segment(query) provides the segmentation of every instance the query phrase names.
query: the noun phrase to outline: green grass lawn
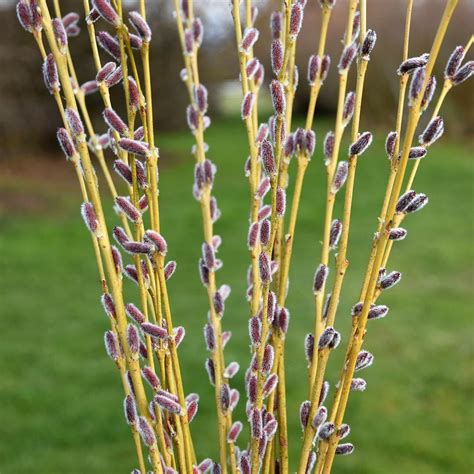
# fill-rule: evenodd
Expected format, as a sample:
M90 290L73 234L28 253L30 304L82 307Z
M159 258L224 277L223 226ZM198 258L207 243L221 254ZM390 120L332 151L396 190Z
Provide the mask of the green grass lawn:
M122 392L117 372L105 353L101 336L109 324L100 307L96 269L88 235L79 217L79 195L70 178L64 183L42 182L31 177L1 180L2 195L10 197L0 223L1 296L0 341L0 473L128 473L136 464L129 430L123 419ZM351 395L346 421L353 426L350 440L357 446L354 455L336 460L335 472L372 474L407 473L473 473L472 436L473 325L472 320L472 197L473 167L468 147L443 140L431 149L421 168L415 188L430 195L430 205L421 212L406 219L409 237L396 245L388 268L403 271L403 282L380 299L392 308L388 319L371 323L365 347L377 357L374 366L364 374L368 382L368 391ZM164 163L160 174L162 230L169 243L169 257L178 260L178 270L169 285L174 321L185 326L188 332L180 351L186 389L201 394L200 410L192 426L199 458L216 455L215 420L212 393L202 364L206 356L202 334L208 303L196 271L202 235L199 209L191 194L193 164L188 152L192 137L183 133L157 136ZM219 166L215 191L223 214L215 229L224 238L220 253L225 265L218 275L219 282L231 284L233 292L227 303L223 326L234 334L226 350L227 361L237 360L243 368L232 384L242 389L244 369L250 360L247 333L248 306L244 298L247 256L248 191L242 168L247 155L242 123L230 121L213 124L207 135L210 158ZM312 276L319 258L324 186L321 144L327 124L317 128L319 146L307 174L297 231L288 303L292 317L287 343L288 406L292 464L298 456L301 436L297 409L307 393L302 338L313 326ZM329 364L329 381L335 383L350 326L349 307L356 301L388 170L382 144L387 130L380 130L372 147L359 161L349 255L350 263L336 325L343 334L343 343ZM243 396L235 417L243 420ZM22 194L36 205L22 206ZM334 215L342 215L339 202Z

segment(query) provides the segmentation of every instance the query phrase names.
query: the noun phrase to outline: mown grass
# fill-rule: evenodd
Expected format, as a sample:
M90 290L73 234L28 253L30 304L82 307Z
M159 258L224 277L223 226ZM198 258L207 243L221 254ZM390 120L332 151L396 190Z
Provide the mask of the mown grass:
M103 350L102 335L109 325L99 305L99 291L89 238L79 218L79 197L77 191L19 179L14 182L2 180L2 188L14 205L19 192L47 203L48 211L32 213L9 204L2 219L0 240L1 270L0 367L0 473L101 473L130 472L135 463L133 447L122 413L122 392L116 371ZM381 298L391 309L388 319L370 324L366 348L376 355L376 363L366 374L368 389L351 397L347 419L353 428L349 439L357 445L355 455L337 460L336 473L469 473L474 469L472 454L472 351L472 168L468 147L443 140L426 157L415 187L431 196L428 208L407 219L408 239L396 245L389 267L404 272L402 283ZM201 227L198 208L191 194L193 165L188 152L192 139L186 134L157 135L162 150L161 203L163 230L169 244L169 258L178 259L178 270L169 286L175 323L185 325L188 333L180 351L186 389L201 394L200 410L193 431L199 457L216 455L215 421L212 394L203 366L205 351L201 331L207 315L206 298L197 275L197 261L200 253ZM236 120L213 124L208 134L209 156L219 166L215 190L223 214L215 230L225 238L219 255L225 263L217 278L233 286L223 323L234 335L226 351L227 361L237 360L242 368L233 385L242 388L244 368L249 360L247 329L248 308L244 298L247 262L246 241L248 206L248 192L242 169L247 154L242 125ZM312 276L318 261L322 220L323 170L319 143L318 151L308 170L298 226L288 304L292 317L287 343L288 406L293 464L298 454L300 437L297 407L307 394L302 342L313 323ZM351 261L336 324L346 337L350 327L349 307L356 301L386 178L387 164L383 151L384 130L377 133L378 139L359 163L349 257ZM329 364L329 381L335 382L344 350L342 346ZM317 127L319 142L327 128L325 123ZM242 400L235 416L244 418ZM130 283L130 300L137 299ZM338 204L335 215L342 213Z

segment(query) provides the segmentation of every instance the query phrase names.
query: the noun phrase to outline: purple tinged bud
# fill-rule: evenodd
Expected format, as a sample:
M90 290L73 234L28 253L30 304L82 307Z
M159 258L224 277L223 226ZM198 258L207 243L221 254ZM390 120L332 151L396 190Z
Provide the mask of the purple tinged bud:
M408 102L409 106L412 106L419 95L422 89L425 80L426 72L425 67L419 68L414 71L411 81L409 89L408 98Z
M262 433L263 429L262 422L262 415L260 410L256 408L253 408L251 412L250 417L251 436L253 439L257 439L257 440L262 438Z
M379 319L383 318L388 314L389 308L385 305L378 305L371 308L368 313L368 319Z
M257 58L252 58L246 63L245 72L247 76L247 78L251 79L253 78L257 71L259 66L259 62Z
M273 80L270 84L270 91L273 107L276 115L282 115L285 113L286 105L286 99L283 84L277 80Z
M333 327L327 327L323 332L320 337L318 343L318 349L320 350L325 348L329 346L329 345L332 341L336 332Z
M225 383L221 385L220 392L220 402L222 411L224 412L228 411L230 403L230 393L229 384Z
M117 69L108 75L104 80L104 84L109 88L110 88L118 84L122 81L123 77L123 72L121 68L117 68Z
M66 53L68 44L68 37L63 23L60 18L56 18L52 20L52 24L57 44L61 53L64 54Z
M137 329L134 325L130 324L127 326L126 337L127 343L128 345L133 358L138 359L139 353L140 344L140 340L139 335Z
M313 334L309 333L310 334L307 334L304 341L304 345L305 355L308 365L308 367L310 367L312 362L314 351L314 338Z
M199 18L195 18L193 19L192 28L193 38L194 42L198 48L201 46L203 40L204 32L204 28L202 22Z
M197 413L198 409L198 403L196 400L192 400L187 406L187 410L186 408L187 414L188 422L191 423Z
M108 126L117 132L121 135L124 135L128 133L128 127L124 122L114 110L110 108L106 108L103 113L104 120Z
M474 73L474 61L469 61L463 66L459 68L457 72L454 76L452 80L452 81L454 85L458 85L470 78Z
M156 444L156 440L155 435L153 429L148 422L144 416L140 416L138 420L138 431L142 439L144 444L149 447Z
M311 407L311 403L308 399L301 404L300 409L300 421L302 430L304 431L308 423L309 418L309 414Z
M214 327L210 324L209 323L204 326L204 337L206 345L207 351L211 352L215 351L216 347L216 339Z
M126 243L130 241L128 236L122 227L118 226L115 226L113 230L113 234L114 238L118 244L119 243L122 246Z
M340 60L338 66L339 73L341 74L349 69L357 53L358 46L356 42L354 42L349 45L345 47L341 55Z
M256 196L257 195L259 199L263 199L270 189L271 188L270 179L267 177L263 177L261 180L256 192Z
M193 133L198 127L198 115L196 110L193 105L189 105L186 110L187 123L189 128Z
M353 317L358 316L362 311L364 302L358 302L353 306L351 310L351 314Z
M304 13L303 8L300 3L294 3L292 6L290 15L289 26L289 33L290 39L294 41L297 37L300 31L302 26L303 18Z
M271 49L271 63L273 72L277 77L280 72L283 64L283 57L284 55L282 42L278 39L272 40Z
M261 342L262 330L262 324L260 320L257 316L255 316L249 319L249 335L252 346L259 346Z
M247 92L243 99L241 109L241 115L243 120L247 119L251 116L253 109L255 101L255 95L251 92Z
M421 110L424 111L428 108L433 97L436 89L437 83L435 76L432 75L429 80L424 93L421 103Z
M377 38L376 32L373 30L369 29L366 33L364 40L361 47L361 53L362 59L366 61L370 60L370 55L375 45Z
M313 451L312 450L309 454L307 463L305 471L305 474L309 474L313 473L314 468L316 461L316 457L317 459L316 453Z
M465 51L463 46L457 46L449 58L445 68L444 77L446 80L448 79L452 80L459 68L464 58Z
M32 22L33 28L37 30L37 31L41 31L42 29L42 20L41 11L37 3L37 0L29 0L30 7L30 11Z
M374 360L374 357L370 352L363 350L358 353L355 367L355 371L363 370L364 369L372 365Z
M194 36L192 30L188 28L186 28L184 32L184 54L189 56L193 54L194 50Z
M168 335L167 330L155 324L147 322L143 322L145 323L141 323L141 327L144 333L145 333L155 338L163 339L167 338Z
M317 55L311 55L309 58L307 76L309 85L312 86L314 85L321 69L321 58Z
M119 147L123 150L130 153L143 157L147 157L151 154L147 144L144 142L126 138L121 138L118 142Z
M255 28L251 27L252 28L248 28L244 31L242 40L240 46L240 51L244 53L249 53L249 52L254 45L258 39L259 35L259 31Z
M408 159L414 160L423 158L426 156L427 152L426 148L421 146L419 147L413 147L410 149Z
M335 331L333 337L328 346L329 349L332 350L337 348L341 340L341 336L339 332L337 331Z
M230 379L234 377L236 375L240 368L240 365L236 362L231 362L225 369L223 374L224 376L224 378Z
M201 281L203 285L207 287L209 283L209 269L205 264L204 260L201 258L199 261L199 272Z
M335 452L336 455L349 455L353 453L354 449L354 445L351 443L342 443L337 446Z
M388 275L381 279L380 284L381 289L385 290L390 288L396 285L401 279L401 273L397 271L393 271L388 274Z
M336 434L339 439L343 439L347 437L350 433L351 430L349 425L347 424L342 424L339 429L338 429Z
M208 106L208 92L206 87L201 84L198 85L198 86L194 88L194 98L197 108L201 114L205 114L207 110Z
M260 154L263 164L264 169L269 176L275 176L277 172L274 154L273 151L273 147L271 143L266 138L262 143L260 149Z
M399 199L396 206L396 212L404 212L409 205L413 202L417 195L417 194L414 190L410 190L406 192L399 198Z
M123 161L119 159L114 161L113 166L113 167L115 171L127 184L131 186L132 184L132 172L129 166Z
M183 409L179 403L171 393L164 391L160 391L155 395L154 400L161 408L171 413L181 415L183 414Z
M285 336L288 330L289 324L290 315L288 310L285 308L281 308L278 317L277 324L278 322L278 327L283 337Z
M80 88L81 92L85 95L89 95L97 91L98 89L98 85L96 81L97 80L89 80L91 81L87 81L80 86Z
M323 440L327 440L333 435L336 430L335 424L330 422L326 422L319 428L318 433L318 437Z
M274 391L277 385L278 381L278 377L276 374L272 374L270 375L269 375L265 382L263 386L262 393L263 391L263 397L266 398Z
M302 128L297 128L297 129L294 134L295 140L295 148L303 152L306 148L306 133L304 129Z
M72 159L77 153L72 139L66 129L60 127L57 131L57 138L61 148L67 159Z
M328 415L328 411L326 407L322 406L320 407L319 407L312 421L312 426L315 430L326 421Z
M325 284L329 273L329 269L326 265L322 264L320 264L317 269L315 273L313 285L313 291L315 295L317 295L321 293L324 289Z
M105 332L104 337L104 342L107 354L115 363L119 358L119 347L117 339L115 334L110 330L109 330Z
M257 395L257 379L256 375L252 375L248 378L247 387L247 395L250 403L253 404L255 403Z
M271 206L269 205L264 205L259 211L258 216L258 220L261 221L266 218L270 217L271 213Z
M198 466L199 473L203 474L208 472L210 468L211 468L213 463L211 459L207 458L208 459L203 460Z
M67 27L66 28L66 32L69 38L70 37L78 37L81 31L80 27L76 24L72 24Z
M99 31L96 36L97 42L101 48L117 61L120 62L121 56L120 51L120 47L118 41L107 32L103 31Z
M330 162L333 154L335 137L334 132L330 131L326 134L324 141L323 147L325 159L325 163L327 166Z
M165 279L167 280L171 278L175 272L177 265L176 261L170 261L165 265L164 270Z
M281 35L282 25L282 16L281 12L277 11L273 11L271 15L270 22L270 26L272 34L272 37L275 41L275 39L279 39Z
M329 70L331 62L330 57L329 55L324 55L321 62L320 79L321 83L323 83L327 77Z
M329 390L329 383L326 381L324 381L323 385L322 385L320 394L318 406L322 405L324 402L328 394Z
M165 256L167 252L167 243L163 236L157 232L152 230L147 230L144 235L144 241L145 241L153 245L156 252L163 256Z
M329 245L330 249L335 249L337 246L339 242L342 232L342 230L343 226L341 221L337 219L334 219L331 224L329 240Z
M129 93L129 102L131 109L135 111L139 110L140 106L141 98L139 90L137 84L134 79L130 76L128 77Z
M404 210L405 213L412 213L420 210L428 204L428 198L425 194L421 193L416 195L416 196L411 202Z
M18 1L16 8L17 17L19 22L24 29L28 32L32 32L34 28L32 14L30 8L30 6L22 1Z
M131 425L135 425L137 423L138 417L136 404L134 399L131 395L127 395L124 400L124 410L125 418L127 422L127 424Z
M351 382L350 390L353 391L365 391L366 387L367 389L367 384L365 380L361 378L353 378Z
M84 137L84 127L81 119L78 113L75 109L67 108L65 111L66 119L71 132L73 136L76 140L83 141Z
M390 240L398 241L403 240L406 238L407 234L407 230L401 227L397 227L399 228L393 228L390 230L389 237Z
M125 305L125 310L127 315L137 323L140 325L144 323L145 321L145 317L143 313L132 303L129 303Z
M360 12L356 10L354 17L353 16L352 33L352 41L354 41L359 37L360 31Z
M259 235L259 222L255 222L251 224L249 228L248 237L247 241L249 250L253 250L254 249L257 242L257 239Z
M129 220L135 223L139 222L141 219L141 214L139 210L133 205L128 197L120 196L116 196L115 201L116 205L120 211L124 213L127 216Z
M284 216L286 208L286 193L284 189L280 187L277 188L276 197L276 213L278 218L282 218Z
M206 242L205 241L202 245L202 252L203 260L206 266L209 270L211 270L215 269L216 265L215 253L214 249L211 245Z
M315 148L316 144L316 136L314 131L312 130L308 130L307 132L306 130L305 143L305 150L308 157L311 158L314 153Z
M391 131L387 136L385 144L385 149L388 159L390 160L393 158L395 150L396 143L398 138L398 133L395 131Z
M139 140L139 141L144 139L144 128L145 127L141 126L134 131L134 135L133 136L134 140Z
M229 430L227 436L227 442L230 443L235 443L242 430L243 426L241 422L239 421L235 421Z
M427 147L431 145L441 137L444 132L444 122L442 116L437 116L431 120L421 135L419 135L419 143Z
M89 231L99 238L99 225L95 211L93 205L89 202L84 202L81 206L81 214L85 224Z
M342 187L345 183L348 173L348 161L340 161L335 172L331 186L331 193L336 194Z
M326 296L325 304L324 304L322 317L323 317L324 321L327 317L327 315L329 308L332 294L330 293L329 292Z
M266 219L261 222L260 229L260 242L263 247L267 246L270 240L271 230L271 225L270 220Z
M365 152L372 142L373 136L371 132L363 132L359 137L349 148L349 156L359 156Z
M429 59L429 54L423 54L422 56L410 58L401 63L397 71L398 75L410 74L410 73L419 68L423 68L427 63Z
M205 368L209 378L211 385L215 385L215 368L212 359L208 358L205 362Z
M276 419L272 416L265 424L264 429L265 434L266 434L268 439L270 440L271 439L275 436L277 428L278 428L278 423ZM275 374L273 376L277 377Z
M273 367L275 354L273 346L269 344L268 343L265 347L262 361L262 365L261 369L263 375L268 375Z
M262 85L264 78L265 73L264 66L260 63L259 62L258 68L255 74L254 78L255 84L257 87L258 88Z
M345 126L349 123L352 118L354 111L355 101L356 95L355 97L355 92L349 92L346 96L343 108L343 117L342 115L344 126Z
M290 159L293 155L295 151L295 139L294 134L289 134L286 139L284 144L283 151L283 155L286 159L285 161L289 163Z
M269 284L272 280L271 270L270 265L270 260L267 253L265 252L261 252L259 256L259 273L260 279L263 285L269 285Z
M149 25L145 19L136 11L129 12L129 21L143 41L147 43L151 41L152 34L151 29Z
M120 17L114 9L108 0L93 0L93 4L95 8L98 12L102 18L116 27L120 25L121 21Z
M123 270L122 257L119 251L116 247L112 245L111 248L111 252L117 274L121 274Z

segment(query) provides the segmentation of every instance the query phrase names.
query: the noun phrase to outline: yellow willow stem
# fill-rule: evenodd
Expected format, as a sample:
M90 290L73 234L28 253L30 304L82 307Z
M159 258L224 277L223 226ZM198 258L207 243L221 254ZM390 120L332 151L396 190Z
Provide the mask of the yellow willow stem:
M361 314L357 319L357 326L354 336L350 353L345 363L346 368L341 382L342 390L335 420L336 426L341 426L348 400L351 382L353 375L358 354L363 342L366 330L367 319L378 278L378 270L382 262L385 248L388 241L388 233L393 221L395 208L401 189L406 168L410 148L418 122L421 102L426 85L436 60L449 23L457 4L457 0L448 0L436 35L431 49L430 58L426 67L427 76L419 95L410 108L408 119L407 128L404 139L404 148L392 192L392 196L384 222L385 232L380 235L366 296ZM323 474L330 473L338 440L336 435L330 439L323 470Z
M137 402L140 413L149 420L148 405L140 373L138 361L133 358L126 341L126 327L127 323L122 295L121 281L116 273L115 265L112 256L111 248L96 179L93 169L84 135L76 136L77 147L84 172L84 176L90 198L98 219L98 241L104 261L113 300L115 305L117 320L117 331L124 351L127 364L135 389ZM43 19L43 27L52 53L56 63L67 107L77 113L77 106L69 76L66 59L59 50L57 45L49 11L45 0L38 0ZM149 450L154 468L157 472L161 472L158 451L154 449Z
M319 263L328 266L330 231L335 200L335 195L331 190L331 186L338 160L340 146L344 130L343 115L344 103L345 99L348 73L348 67L344 70L340 71L339 82L339 89L334 136L334 148L331 160L327 167L327 183L326 204L321 254ZM323 304L325 292L325 284L323 284L320 292L314 298L315 304L314 340L318 341L323 329ZM350 0L348 7L348 15L345 36L344 48L350 45L352 38L353 21L358 3L358 0ZM312 393L312 388L316 375L318 360L317 354L315 350L310 368L309 383L309 393Z

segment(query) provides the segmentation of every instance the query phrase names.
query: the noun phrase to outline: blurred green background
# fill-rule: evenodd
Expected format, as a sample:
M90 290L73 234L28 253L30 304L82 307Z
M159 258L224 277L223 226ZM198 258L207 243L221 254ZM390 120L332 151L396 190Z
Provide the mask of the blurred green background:
M104 352L102 334L109 324L100 307L95 265L88 235L79 217L79 200L72 169L62 161L47 164L31 161L13 166L1 179L2 196L9 205L2 215L0 288L2 292L0 363L0 472L76 473L129 472L134 465L133 444L122 414L122 392L117 371ZM403 271L403 282L380 299L392 309L387 319L371 323L365 347L376 355L375 365L364 374L368 382L367 392L352 394L346 420L354 427L349 439L357 446L353 456L337 459L336 472L379 473L469 473L473 470L472 447L472 195L473 169L468 145L442 140L432 148L423 163L415 188L430 195L430 206L406 220L409 237L395 246L389 268ZM201 394L200 410L192 427L199 457L216 455L215 421L212 393L202 364L206 355L201 331L207 314L206 297L197 275L201 236L198 206L191 196L192 162L188 152L192 142L188 133L158 134L163 160L161 175L161 202L163 230L169 244L169 258L177 258L178 269L169 286L175 323L185 325L188 333L180 351L186 389ZM247 331L248 308L245 301L246 241L248 207L247 186L242 170L246 147L242 124L236 119L213 124L207 135L211 158L219 166L215 190L223 214L215 229L224 238L220 253L224 266L217 278L233 286L222 324L234 334L226 350L227 361L237 360L242 368L233 384L242 390L244 368L249 362ZM319 257L324 179L320 145L307 173L297 232L288 304L292 317L287 343L288 406L293 461L297 454L301 434L298 424L298 406L307 394L302 340L313 324L312 276ZM346 337L350 328L349 308L356 300L389 165L382 150L385 131L380 130L372 147L359 162L349 256L351 260L336 326ZM329 380L334 384L344 350L342 344L329 365ZM317 133L321 138L331 123L318 122ZM244 403L241 399L236 416L243 420Z

